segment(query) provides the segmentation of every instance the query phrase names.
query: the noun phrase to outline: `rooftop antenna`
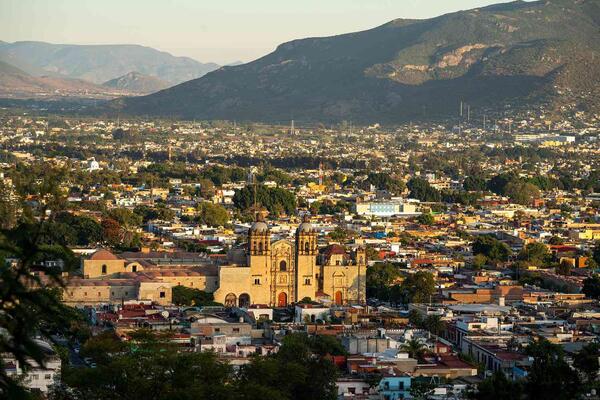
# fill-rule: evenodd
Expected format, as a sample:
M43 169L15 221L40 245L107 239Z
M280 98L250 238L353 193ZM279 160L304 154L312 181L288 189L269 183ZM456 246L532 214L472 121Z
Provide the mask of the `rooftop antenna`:
M294 125L294 121L292 118L291 123L290 134L293 135L294 135L295 131Z
M459 113L460 117L463 117L463 103L464 102L460 101L460 111Z
M486 114L484 114L483 117L483 128L485 131L486 127Z
M467 105L467 121L470 122L470 105Z

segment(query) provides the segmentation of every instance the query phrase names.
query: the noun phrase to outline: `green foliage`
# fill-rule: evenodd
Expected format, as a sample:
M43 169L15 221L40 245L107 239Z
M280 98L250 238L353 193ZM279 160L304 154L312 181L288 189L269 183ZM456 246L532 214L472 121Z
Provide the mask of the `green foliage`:
M468 176L463 182L463 186L464 190L469 191L479 191L477 192L485 191L487 187L486 186L486 181L483 177L479 176Z
M259 184L256 191L256 203L260 206L264 207L271 213L275 215L285 213L290 215L295 211L296 205L296 198L293 193L281 188L269 188ZM249 186L237 191L233 197L233 201L236 207L242 211L246 211L250 209L254 206L254 188Z
M60 300L63 281L60 273L72 271L79 266L77 260L69 249L48 240L48 227L62 224L55 219L63 212L65 204L64 192L60 188L63 171L35 165L30 168L17 169L14 178L15 185L20 196L17 200L29 196L39 200L31 204L16 203L24 211L13 224L7 224L0 232L0 326L4 332L0 335L0 354L10 354L18 360L22 367L27 368L34 364L45 365L46 353L35 340L36 337L49 337L53 334L59 333L70 339L84 339L89 331L84 328L85 324L81 314L75 310L62 304ZM14 379L7 376L3 361L0 356L0 395L8 394L9 398L25 398L26 394ZM63 264L63 268L45 268L44 278L33 272L33 268L46 261L56 261Z
M399 271L397 267L390 263L377 263L368 267L367 270L366 283L367 297L371 298L373 297L379 299L389 299L389 289L391 285L399 276Z
M541 266L545 265L549 263L551 258L551 254L545 244L537 242L533 242L526 245L521 251L518 255L518 259L526 262L530 265Z
M142 222L146 223L151 220L159 220L168 221L172 220L175 216L175 212L172 210L162 205L159 205L155 207L152 207L144 205L139 205L134 208L133 212L142 218Z
M430 213L422 213L424 214L420 214L417 218L417 222L420 224L425 225L429 225L427 226L433 225L435 221L433 217Z
M368 182L373 185L376 189L389 191L391 193L395 194L399 194L403 192L406 186L404 182L399 179L394 177L388 173L379 173L373 172L368 174Z
M198 216L199 222L207 225L213 227L225 226L229 221L229 214L223 206L209 202L203 202L198 205L199 217Z
M575 355L574 360L574 366L584 373L588 381L592 382L596 380L600 369L600 344L596 343L588 343L587 345L583 346L581 350Z
M600 275L594 274L583 281L582 293L584 293L587 297L595 299L600 299Z
M519 181L510 181L506 186L504 190L506 195L515 203L525 205L530 205L533 200L540 197L540 192L538 188L534 185L530 183Z
M596 242L592 255L592 257L596 263L596 264L600 265L600 241Z
M410 197L417 199L424 202L437 202L441 201L441 195L439 191L431 186L428 181L420 178L413 178L407 182L407 186L410 191Z
M426 348L422 341L413 338L408 341L402 346L402 350L406 351L409 355L409 357L417 359L421 358L425 352Z
M418 400L426 400L430 394L432 394L436 386L428 380L414 380L411 384L409 391L413 399Z
M478 236L472 244L473 250L473 255L481 254L487 257L491 261L500 262L507 261L512 252L510 248L504 243L503 243L491 236L483 235L485 236Z
M419 271L413 274L409 274L402 283L401 288L406 302L411 303L429 303L432 295L436 292L435 281L432 274L426 271Z
M173 287L172 292L172 300L173 304L181 306L204 306L219 305L219 303L214 302L214 297L212 293L205 292L198 289L190 288L180 285Z
M63 378L70 394L68 398L77 399L99 400L109 398L132 399L228 399L232 397L232 387L227 385L232 373L231 367L218 361L216 354L209 352L179 352L176 344L170 342L168 336L159 336L147 331L133 332L132 341L125 343L116 343L114 339L107 337L95 338L84 345L85 353L91 355L97 364L97 368L75 368L64 371Z
M127 229L136 228L142 224L142 216L141 216L126 208L113 208L108 213L108 217L114 220Z
M525 387L525 391L529 398L564 400L570 400L576 398L579 394L581 389L580 382L577 372L572 369L567 363L564 358L563 352L560 346L551 343L545 339L541 339L538 341L530 344L526 349L526 353L534 358L534 362L529 371Z
M469 398L477 400L494 400L498 399L515 400L521 400L524 392L522 383L509 380L502 371L496 371L491 377L487 378L477 386L477 390L469 395Z

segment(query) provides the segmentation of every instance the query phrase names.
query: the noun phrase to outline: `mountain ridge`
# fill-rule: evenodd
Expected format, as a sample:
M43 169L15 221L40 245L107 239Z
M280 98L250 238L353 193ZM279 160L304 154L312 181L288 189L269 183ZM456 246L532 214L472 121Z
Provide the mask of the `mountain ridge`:
M500 109L507 104L525 105L556 102L560 92L569 94L561 99L572 101L576 107L598 107L594 94L600 87L600 72L591 60L600 49L600 3L596 0L549 0L545 1L503 3L421 20L396 19L372 29L327 37L299 39L280 44L275 51L247 64L222 67L202 77L145 97L121 99L112 103L111 107L127 113L149 115L176 115L183 118L279 121L292 118L315 121L324 121L391 122L426 117L455 115L458 103L464 100L475 107ZM591 82L582 82L573 71L579 68L575 61L591 66Z
M120 44L116 45L106 44L93 45L57 44L38 41L19 41L11 43L0 43L0 59L15 65L23 65L26 72L35 75L39 75L41 70L45 74L71 78L82 79L98 84L120 77L132 71L137 71L143 74L156 77L171 84L175 84L202 76L208 72L218 69L219 65L214 63L203 63L188 57L176 57L165 51L158 50L151 47L134 44ZM27 68L28 64L32 69Z

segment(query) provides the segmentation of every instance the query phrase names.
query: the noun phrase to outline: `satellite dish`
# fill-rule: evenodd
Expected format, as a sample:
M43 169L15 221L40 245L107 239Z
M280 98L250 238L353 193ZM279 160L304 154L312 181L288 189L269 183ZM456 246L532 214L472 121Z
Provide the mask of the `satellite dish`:
M169 316L169 312L167 311L163 311L160 313L166 320Z

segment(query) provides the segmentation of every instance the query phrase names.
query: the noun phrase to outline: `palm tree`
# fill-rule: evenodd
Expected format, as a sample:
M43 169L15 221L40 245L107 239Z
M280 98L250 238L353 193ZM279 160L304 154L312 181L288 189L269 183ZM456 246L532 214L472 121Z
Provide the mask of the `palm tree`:
M437 337L441 330L442 332L445 328L445 323L441 318L441 316L437 315L429 315L424 321L424 325L426 329Z
M423 343L417 339L413 338L406 342L401 348L407 352L411 358L421 358L423 355L425 351L425 347Z

